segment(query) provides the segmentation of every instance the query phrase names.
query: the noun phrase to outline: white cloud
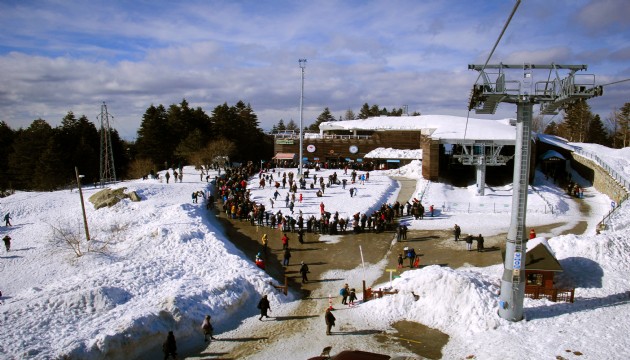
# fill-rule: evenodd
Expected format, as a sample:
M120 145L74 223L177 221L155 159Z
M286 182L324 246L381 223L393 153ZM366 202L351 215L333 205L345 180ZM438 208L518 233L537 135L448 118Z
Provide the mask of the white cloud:
M411 1L323 2L299 4L287 1L276 3L207 2L189 1L179 3L73 2L54 2L0 4L0 80L0 118L14 128L27 126L40 116L55 126L70 109L93 119L103 101L107 101L124 138L134 138L144 112L151 104L171 105L185 98L194 106L202 106L209 114L216 105L242 100L251 103L263 127L268 129L281 118L297 120L300 89L299 58L308 58L305 80L305 124L309 125L327 106L337 118L350 108L356 113L364 102L390 108L408 105L410 111L465 115L468 94L477 74L467 70L467 64L484 62L511 9L511 4L464 3L457 1L419 3ZM608 28L600 26L597 37L568 27L574 19L559 11L553 18L540 8L548 6L551 12L569 4L532 0L522 4L491 62L568 62L591 64L590 72L605 77L620 79L627 70L627 28L613 23ZM610 13L609 2L596 2L580 8L572 15L584 23ZM627 101L627 95L617 91L607 91L605 107L593 106L594 111L609 112L610 103L620 106Z

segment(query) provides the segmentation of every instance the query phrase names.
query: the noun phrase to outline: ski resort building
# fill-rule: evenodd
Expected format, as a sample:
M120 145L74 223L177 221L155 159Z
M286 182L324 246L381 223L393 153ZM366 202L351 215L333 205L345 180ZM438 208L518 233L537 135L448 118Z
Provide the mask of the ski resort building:
M477 183L484 183L486 167L501 167L500 172L512 174L511 166L508 171L502 167L508 165L514 154L516 132L515 119L492 120L441 115L422 115L395 117L384 116L357 120L336 121L320 123L320 133L305 133L303 141L303 162L308 163L319 163L334 166L345 163L355 164L368 163L374 168L390 168L406 164L418 156L422 161L422 173L425 178L434 181L441 176L448 176L445 172L454 170L468 178L477 170ZM274 153L299 155L299 131L274 133ZM404 153L395 150L410 150L415 151ZM404 154L397 157L391 154Z

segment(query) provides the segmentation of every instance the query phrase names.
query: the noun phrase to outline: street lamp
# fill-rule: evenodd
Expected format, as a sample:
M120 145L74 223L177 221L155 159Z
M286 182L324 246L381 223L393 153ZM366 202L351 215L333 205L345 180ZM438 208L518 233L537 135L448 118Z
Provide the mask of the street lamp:
M303 151L303 106L304 84L304 73L307 60L305 59L299 59L299 66L301 69L301 85L300 108L300 112L299 121L300 125L299 142L299 156L298 175L302 175Z

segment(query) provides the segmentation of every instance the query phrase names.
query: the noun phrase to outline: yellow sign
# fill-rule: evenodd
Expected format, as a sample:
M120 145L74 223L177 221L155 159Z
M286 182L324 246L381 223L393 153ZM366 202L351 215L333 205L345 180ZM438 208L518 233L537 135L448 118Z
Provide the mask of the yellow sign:
M391 272L397 272L397 269L386 269L386 271Z

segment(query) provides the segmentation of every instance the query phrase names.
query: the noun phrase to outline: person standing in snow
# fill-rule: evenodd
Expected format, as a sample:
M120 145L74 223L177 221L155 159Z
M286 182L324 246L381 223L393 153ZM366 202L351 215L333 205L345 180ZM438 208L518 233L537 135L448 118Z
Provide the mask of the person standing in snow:
M330 308L327 308L325 314L325 322L327 326L326 333L326 335L331 335L331 330L335 325L335 321L336 319L332 313Z
M411 248L409 248L407 252L407 256L409 259L410 264L409 267L412 268L414 267L414 263L416 256L416 254L415 249Z
M170 175L169 171L167 170L165 174L165 176L167 184L169 183Z
M482 252L484 249L484 239L482 235L480 233L477 239L477 250L478 252Z
M397 258L398 265L398 269L404 268L403 267L403 256L402 254L398 254L398 260Z
M266 233L264 233L261 240L262 242L262 251L265 256L267 255L268 241L268 237Z
M176 354L177 348L176 341L174 336L173 331L169 331L166 340L163 344L164 360L167 360L172 355L173 359L177 360L177 352Z
M342 300L341 303L345 305L347 305L347 299L349 295L349 285L346 283L342 289L340 291L340 295L342 296Z
M287 267L289 266L289 262L291 255L289 247L288 247L284 250L283 259L283 266Z
M459 241L459 240L461 233L461 227L460 229L459 225L455 224L454 229L454 237L455 241Z
M260 315L259 319L261 322L263 317L269 318L267 311L271 312L270 305L267 295L264 295L259 302L257 306L258 309L260 309Z
M10 218L10 213L7 213L4 217L5 222L5 226L12 226L10 222L11 216Z
M309 273L310 272L307 264L306 265L302 260L300 269L299 271L302 277L302 283L306 283L308 282L307 273Z
M353 306L354 305L354 301L357 300L356 291L353 287L350 291L349 298L349 305Z
M212 340L216 339L213 336L213 327L211 323L211 317L210 315L206 315L201 326L204 333L204 342L208 342L208 338L212 339Z
M8 235L6 235L3 239L6 249L7 253L8 252L10 251L11 241L11 237Z
M288 242L289 240L286 234L287 233L284 233L282 238L281 239L283 247L282 246L283 250L286 250L288 247Z
M469 234L465 239L467 251L471 251L472 250L473 236Z

